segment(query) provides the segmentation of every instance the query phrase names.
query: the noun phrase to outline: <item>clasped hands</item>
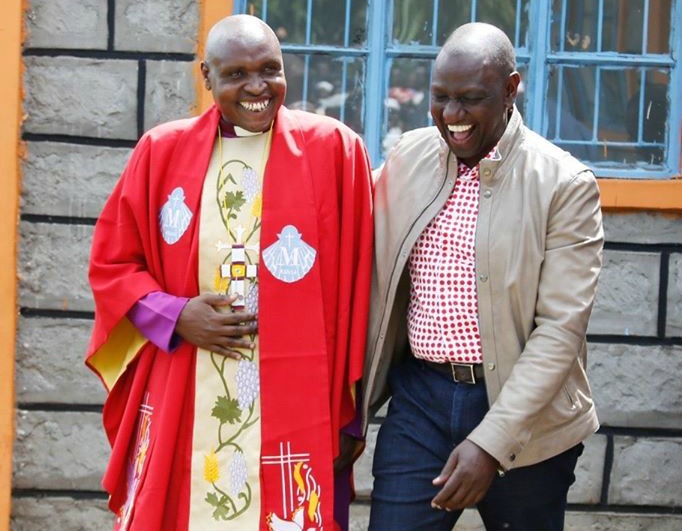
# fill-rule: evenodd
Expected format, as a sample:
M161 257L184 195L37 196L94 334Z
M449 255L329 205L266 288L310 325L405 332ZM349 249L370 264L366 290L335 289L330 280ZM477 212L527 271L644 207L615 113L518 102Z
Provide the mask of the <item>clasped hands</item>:
M439 475L433 480L433 484L442 488L430 503L434 509L459 510L476 505L486 494L496 474L498 467L496 459L472 442L466 439L454 448Z
M202 349L239 360L242 356L238 349L245 349L254 348L254 344L249 337L257 331L257 318L256 314L244 311L229 311L230 305L237 299L237 295L230 296L207 293L191 298L182 310L175 327L175 332L185 340Z

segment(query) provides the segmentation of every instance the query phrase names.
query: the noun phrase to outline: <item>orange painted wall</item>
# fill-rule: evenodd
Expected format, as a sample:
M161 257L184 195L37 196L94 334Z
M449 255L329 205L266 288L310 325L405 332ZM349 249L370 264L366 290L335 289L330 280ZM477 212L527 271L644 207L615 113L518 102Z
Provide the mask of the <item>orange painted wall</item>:
M598 179L602 204L605 211L622 211L645 210L662 211L682 214L682 178L667 180L636 180L614 179Z
M199 39L197 51L197 63L195 72L196 80L195 84L197 97L196 106L198 113L202 112L208 108L213 102L211 93L205 88L199 67L199 63L203 59L204 53L204 45L208 33L212 26L221 19L233 13L233 0L202 0L201 5Z
M16 256L19 186L19 126L21 114L21 43L23 22L22 0L4 0L0 5L0 71L4 78L0 86L0 206L0 530L8 530L10 516L12 464L12 449L14 437L14 365L17 315L16 294Z

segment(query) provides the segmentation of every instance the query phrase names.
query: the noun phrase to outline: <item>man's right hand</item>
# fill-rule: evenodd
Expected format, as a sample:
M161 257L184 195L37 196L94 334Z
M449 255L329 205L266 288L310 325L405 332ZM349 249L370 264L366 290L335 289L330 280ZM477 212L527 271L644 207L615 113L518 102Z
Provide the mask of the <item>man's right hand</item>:
M203 349L236 359L241 359L243 355L236 349L243 348L253 348L253 342L247 337L257 331L256 314L241 311L235 312L230 311L229 305L237 299L236 295L229 296L206 293L190 299L182 310L175 327L175 332L185 340ZM221 311L225 306L227 311Z

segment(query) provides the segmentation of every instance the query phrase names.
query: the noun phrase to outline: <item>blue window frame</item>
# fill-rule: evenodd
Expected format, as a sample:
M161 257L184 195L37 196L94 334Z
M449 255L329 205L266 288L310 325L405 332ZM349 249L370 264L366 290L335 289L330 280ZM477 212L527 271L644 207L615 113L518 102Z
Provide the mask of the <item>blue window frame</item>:
M336 116L364 136L375 166L402 131L430 124L428 87L433 59L452 29L463 23L478 20L492 23L502 28L515 45L522 84L517 103L528 126L587 162L600 177L665 178L680 174L682 69L677 60L682 54L682 0L377 0L236 0L234 12L251 13L268 22L282 41L288 84L287 105Z

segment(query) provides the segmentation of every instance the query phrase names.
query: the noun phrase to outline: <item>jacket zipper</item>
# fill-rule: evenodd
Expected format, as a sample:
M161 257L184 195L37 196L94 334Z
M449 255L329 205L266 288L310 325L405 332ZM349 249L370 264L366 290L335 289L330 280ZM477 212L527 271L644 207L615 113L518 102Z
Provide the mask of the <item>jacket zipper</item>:
M435 201L439 196L447 180L451 153L449 150L446 158L445 171L441 184L435 195L421 211L420 215L416 217L409 229L406 233L401 243L400 247L400 251L397 256L400 257L404 245L407 239L408 235L412 233L412 229L424 213ZM379 340L382 335L381 330L383 329L385 321L385 316L380 324L379 331L373 347L372 352L375 353ZM391 286L389 285L383 304L383 308L386 308L389 295L391 291ZM390 278L395 278L395 273L398 263L399 257L394 263ZM385 310L382 314L386 315Z

